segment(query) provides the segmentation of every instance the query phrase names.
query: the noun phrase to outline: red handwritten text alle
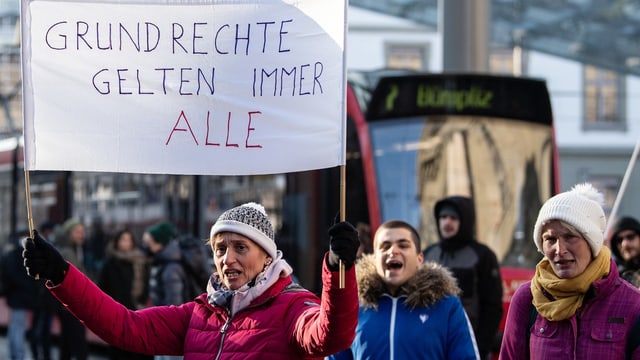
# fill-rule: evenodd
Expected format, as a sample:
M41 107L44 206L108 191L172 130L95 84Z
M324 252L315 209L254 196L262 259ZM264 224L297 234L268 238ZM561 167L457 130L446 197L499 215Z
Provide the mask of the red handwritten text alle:
M206 124L206 133L204 136L204 145L209 146L240 147L240 145L236 142L244 136L244 148L262 148L262 145L251 143L250 138L252 133L256 130L251 123L263 112L259 111L251 111L247 112L247 117L243 120L232 117L232 112L227 112L226 135L224 145L219 142L215 142L216 135L220 135L221 132L213 128L212 123L212 115L210 111L207 111L205 120ZM173 127L170 132L165 144L166 146L171 142L173 135L177 132L188 132L196 145L200 145L198 138L194 132L191 123L184 110L181 110L179 115ZM246 127L234 126L235 131L232 131L232 124L240 121L246 121Z

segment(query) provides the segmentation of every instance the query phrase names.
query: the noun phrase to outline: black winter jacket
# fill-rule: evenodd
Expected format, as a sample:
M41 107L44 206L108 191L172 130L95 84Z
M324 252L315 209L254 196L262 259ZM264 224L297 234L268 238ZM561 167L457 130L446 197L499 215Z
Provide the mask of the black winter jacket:
M478 242L475 237L475 213L473 200L469 198L460 196L451 196L437 202L434 209L437 225L440 209L446 205L453 206L460 216L460 228L456 235L447 239L443 239L439 229L440 242L427 247L424 252L424 260L438 263L448 268L454 275L462 292L461 299L474 330L480 354L484 357L491 352L495 345L498 328L503 314L502 300L503 290L497 257L489 247Z
M17 309L35 309L37 305L37 287L39 283L32 278L28 276L23 264L22 252L23 250L21 246L15 246L5 254L2 263L2 280L7 296L7 304L10 308Z

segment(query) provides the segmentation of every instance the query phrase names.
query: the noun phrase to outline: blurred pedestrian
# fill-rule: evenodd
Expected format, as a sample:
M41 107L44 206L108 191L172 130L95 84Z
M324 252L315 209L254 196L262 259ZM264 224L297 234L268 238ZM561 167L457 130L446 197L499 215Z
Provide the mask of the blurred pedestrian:
M88 353L88 346L86 330L84 325L71 313L66 308L62 307L58 313L60 321L60 360L86 360ZM68 219L63 224L61 228L62 234L56 237L56 241L63 257L72 264L80 271L87 274L86 265L86 236L85 227L82 223L75 219Z
M178 305L184 303L186 299L187 276L181 262L181 251L176 241L177 231L171 222L162 222L147 228L143 234L143 244L152 255L150 281L150 296L152 305Z
M372 254L371 233L371 229L370 225L365 223L360 222L356 224L356 229L359 235L360 245L358 249L357 256L359 258L367 254Z
M434 261L451 270L462 292L460 296L466 312L472 324L482 360L487 360L494 348L499 349L499 342L498 329L503 313L502 297L503 293L502 282L497 258L494 252L487 246L476 240L475 225L476 217L473 199L462 196L451 196L439 200L434 207L434 214L438 228L439 242L426 248L424 252L425 261Z
M86 252L87 256L85 264L89 273L98 276L106 258L106 252L108 245L109 237L105 231L103 222L101 217L94 217L91 223L87 230L88 235L87 240Z
M179 306L154 306L140 310L129 310L104 293L74 266L66 261L55 248L37 234L25 243L24 263L29 275L47 278L49 289L95 333L109 343L127 350L151 354L184 355L186 360L209 359L276 360L317 358L343 350L352 342L357 321L357 293L354 264L359 243L356 229L347 222L336 223L329 230L330 250L326 253L322 265L323 288L321 298L292 282L290 276L292 269L285 261L275 242L273 227L262 205L247 203L224 212L212 227L209 237L217 272L211 277L207 291L193 300ZM344 286L340 288L339 263L345 265Z
M605 196L589 183L575 185L570 191L558 194L546 201L540 209L533 231L533 240L538 250L544 254L544 258L537 264L535 274L532 280L521 285L513 295L508 312L500 355L500 359L574 359L578 360L629 359L640 359L638 347L640 332L640 291L628 282L621 279L608 247L603 246L606 221L603 207Z
M145 254L137 247L134 235L130 230L122 230L109 242L106 251L106 260L99 275L98 284L103 291L129 309L140 309L145 307L148 297L148 260ZM109 350L109 359L114 360L132 360L153 359L149 356L130 352L111 346Z
M6 299L9 310L9 319L7 332L9 360L24 360L28 358L27 354L28 350L26 335L28 326L28 315L36 306L37 293L36 282L28 276L24 269L22 257L22 240L29 237L29 229L24 229L13 234L10 240L12 247L4 256L2 263L2 279L6 292Z
M612 227L611 246L612 252L617 265L620 276L632 284L636 287L640 287L640 222L636 219L630 216L626 216L619 219Z

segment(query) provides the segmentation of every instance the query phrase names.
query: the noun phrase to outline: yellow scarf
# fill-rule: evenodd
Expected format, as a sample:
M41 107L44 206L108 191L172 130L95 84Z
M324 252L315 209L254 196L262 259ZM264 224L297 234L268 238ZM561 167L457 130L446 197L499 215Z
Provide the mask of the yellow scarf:
M593 282L604 277L609 274L611 254L609 249L604 245L596 258L592 260L583 273L573 278L567 279L563 279L559 278L555 275L548 259L544 258L537 264L536 271L531 283L531 290L533 297L533 304L536 308L539 314L550 321L558 321L566 319L574 315L577 310L581 307L586 293ZM545 296L545 292L553 297L553 301Z

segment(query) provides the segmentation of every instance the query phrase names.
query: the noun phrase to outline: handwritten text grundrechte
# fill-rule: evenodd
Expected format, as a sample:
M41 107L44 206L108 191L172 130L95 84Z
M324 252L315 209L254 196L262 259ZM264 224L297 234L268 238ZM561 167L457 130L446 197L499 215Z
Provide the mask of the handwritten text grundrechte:
M142 65L103 67L95 70L88 80L95 92L102 95L159 95L176 94L182 96L213 96L216 91L216 74L222 71L225 57L241 57L255 59L246 74L233 74L236 79L246 75L247 96L256 97L271 96L275 97L319 95L323 93L322 80L324 65L322 61L316 60L293 64L287 63L286 55L292 52L291 30L297 25L293 18L239 23L228 23L192 22L188 23L170 22L159 24L148 21L139 21L130 23L116 22L96 22L59 20L48 26L44 35L45 47L56 52L97 52L102 54L112 52L144 55L170 63L185 58L193 58L195 66L158 66L146 67ZM257 66L265 56L282 58L283 65L266 67Z

